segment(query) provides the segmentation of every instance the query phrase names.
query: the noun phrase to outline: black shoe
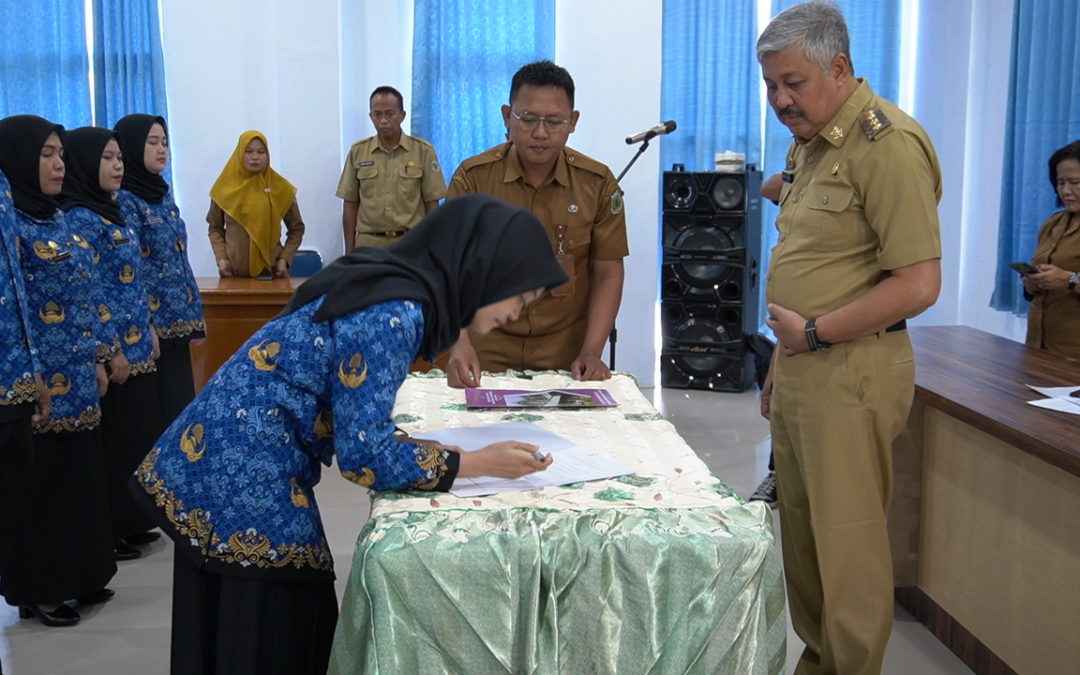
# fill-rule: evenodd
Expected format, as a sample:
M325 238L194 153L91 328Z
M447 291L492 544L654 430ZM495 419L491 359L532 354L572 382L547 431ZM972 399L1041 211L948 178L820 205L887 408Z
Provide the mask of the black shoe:
M76 610L65 604L60 604L55 610L48 612L35 605L19 605L19 615L21 619L27 619L36 615L44 626L57 627L71 626L77 624L81 617Z
M778 499L776 473L771 470L759 485L748 501L760 501L764 502L770 506L775 506Z
M124 561L136 559L142 556L142 552L138 549L131 546L121 539L114 540L114 550L115 560L120 561Z
M147 545L161 538L161 534L159 532L147 531L121 537L124 542L130 545Z
M89 605L102 603L106 602L114 597L115 591L104 587L89 594L76 597L76 602L81 605Z

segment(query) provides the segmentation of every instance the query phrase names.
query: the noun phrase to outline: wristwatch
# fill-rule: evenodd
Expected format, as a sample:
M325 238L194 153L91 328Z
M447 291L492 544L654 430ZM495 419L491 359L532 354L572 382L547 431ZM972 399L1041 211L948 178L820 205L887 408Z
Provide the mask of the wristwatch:
M1068 290L1072 293L1080 281L1080 272L1070 272L1068 279Z
M810 351L816 352L823 351L832 346L832 343L828 343L821 340L817 337L816 317L807 320L804 331Z

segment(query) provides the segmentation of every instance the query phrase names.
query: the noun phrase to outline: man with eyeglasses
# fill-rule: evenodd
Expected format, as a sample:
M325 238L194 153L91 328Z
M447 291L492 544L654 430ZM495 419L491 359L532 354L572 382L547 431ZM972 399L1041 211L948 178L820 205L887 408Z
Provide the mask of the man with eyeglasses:
M544 224L556 255L571 280L522 310L520 317L482 336L464 331L451 351L447 371L451 387L480 386L480 371L568 369L576 380L603 380L611 374L601 355L620 305L624 275L623 260L628 253L623 199L609 167L566 146L568 135L573 132L580 113L574 109L574 84L569 72L548 60L524 65L511 79L510 104L501 106L509 141L464 161L453 174L447 197L480 191L529 210Z
M380 86L374 90L369 99L370 117L377 133L352 145L335 194L343 200L343 231L346 253L357 246L384 246L393 242L437 206L446 193L445 181L434 148L425 140L404 134L401 127L406 115L401 93L391 86Z

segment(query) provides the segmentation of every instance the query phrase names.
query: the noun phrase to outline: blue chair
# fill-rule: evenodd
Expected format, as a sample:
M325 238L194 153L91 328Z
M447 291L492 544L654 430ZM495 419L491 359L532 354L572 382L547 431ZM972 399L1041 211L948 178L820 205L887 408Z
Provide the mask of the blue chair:
M290 270L290 276L295 277L309 277L320 271L323 265L321 256L318 251L301 249L295 254Z

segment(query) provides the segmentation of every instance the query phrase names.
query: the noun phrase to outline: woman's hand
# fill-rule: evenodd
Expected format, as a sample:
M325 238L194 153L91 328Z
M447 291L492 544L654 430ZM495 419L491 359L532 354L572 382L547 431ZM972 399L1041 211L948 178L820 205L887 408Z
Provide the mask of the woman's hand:
M36 425L43 423L49 416L51 412L51 393L45 384L40 373L35 373L34 377L37 394L37 399L34 412L31 417L31 422Z
M104 363L97 363L95 372L97 387L97 393L100 399L106 394L109 384L109 380Z
M487 476L512 479L547 469L554 459L550 453L540 461L535 454L540 449L535 445L514 441L503 441L486 446L476 451L461 453L458 475L462 477L470 477Z
M1025 278L1025 288L1027 288L1027 280L1030 279L1035 285L1036 290L1046 291L1051 290L1063 290L1068 288L1068 279L1071 273L1070 271L1062 269L1052 264L1041 264L1036 266L1040 270L1039 273L1031 275Z
M151 358L155 361L159 359L161 354L160 345L160 341L157 332L151 326L152 346L152 351Z
M227 258L224 258L217 260L217 265L219 272L219 276L223 278L233 277L233 272L231 264Z
M123 384L128 378L131 370L129 361L122 352L117 352L109 361L109 380L118 384Z

